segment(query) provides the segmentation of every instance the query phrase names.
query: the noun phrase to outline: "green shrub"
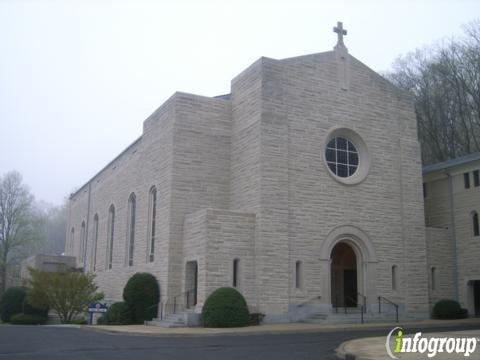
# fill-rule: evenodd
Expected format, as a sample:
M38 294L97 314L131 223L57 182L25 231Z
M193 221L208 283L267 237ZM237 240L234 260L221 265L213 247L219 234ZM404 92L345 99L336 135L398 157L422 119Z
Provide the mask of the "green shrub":
M158 283L156 279L152 274L146 273L135 273L128 281L123 291L123 298L130 308L132 312L132 318L135 323L142 323L146 320L150 320L157 316L157 311L160 294Z
M35 315L43 317L48 318L49 308L47 307L42 308L38 308L34 307L27 302L27 299L25 299L23 305L23 313L27 315Z
M75 319L71 321L71 324L80 325L85 325L87 324L87 320L86 319L78 318L80 319Z
M133 323L132 314L131 310L129 306L126 302L117 302L112 304L104 315L97 320L97 324L110 325L127 325Z
M100 316L97 320L97 325L107 325L107 321L105 315Z
M453 300L440 300L435 304L433 309L432 316L435 319L457 319L461 318L461 309L460 305L457 301Z
M250 317L248 307L244 297L236 289L224 287L216 290L207 298L202 310L202 320L205 327L216 327L220 328L233 327L241 327L249 325Z
M9 322L11 317L15 314L22 313L23 311L23 306L26 296L27 289L24 287L10 287L5 291L0 300L0 319L4 322Z
M459 319L465 319L469 317L468 313L468 309L462 308L461 307L459 315Z
M18 313L12 316L11 316L10 320L11 324L24 325L42 325L46 323L47 319L47 318L43 316L28 314Z

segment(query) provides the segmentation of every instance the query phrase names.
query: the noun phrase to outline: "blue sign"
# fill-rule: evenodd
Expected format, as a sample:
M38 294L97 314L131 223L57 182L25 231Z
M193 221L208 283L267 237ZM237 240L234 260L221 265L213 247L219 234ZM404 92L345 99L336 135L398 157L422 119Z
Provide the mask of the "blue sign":
M88 312L93 313L103 313L107 312L107 304L97 303L93 303L88 305Z
M107 305L105 302L104 304L100 303L92 303L88 305L89 320L89 324L92 325L93 323L93 314L96 313L103 313L107 312Z

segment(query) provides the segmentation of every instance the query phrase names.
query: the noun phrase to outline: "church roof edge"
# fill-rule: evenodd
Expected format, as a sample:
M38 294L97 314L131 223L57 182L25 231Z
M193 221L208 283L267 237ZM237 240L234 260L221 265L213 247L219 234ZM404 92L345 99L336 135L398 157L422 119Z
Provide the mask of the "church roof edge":
M129 145L122 151L113 159L106 165L93 176L77 190L71 193L69 197L69 199L71 199L87 186L100 174L105 170L124 154L135 145L142 140L142 136L139 136L136 140Z

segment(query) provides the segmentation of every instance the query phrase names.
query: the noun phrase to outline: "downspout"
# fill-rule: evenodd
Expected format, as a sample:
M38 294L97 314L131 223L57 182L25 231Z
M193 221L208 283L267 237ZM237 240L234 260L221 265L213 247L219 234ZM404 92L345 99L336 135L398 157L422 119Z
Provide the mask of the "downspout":
M451 233L453 244L453 267L454 289L454 297L456 301L459 301L458 276L458 266L457 247L457 243L455 221L454 203L453 188L453 177L448 171L444 170L444 172L448 178L448 185L450 216L451 229Z
M85 239L83 259L83 270L86 274L87 270L86 266L87 262L87 252L88 242L89 226L90 212L91 192L91 180L88 184L88 194L87 211L86 224L85 235Z

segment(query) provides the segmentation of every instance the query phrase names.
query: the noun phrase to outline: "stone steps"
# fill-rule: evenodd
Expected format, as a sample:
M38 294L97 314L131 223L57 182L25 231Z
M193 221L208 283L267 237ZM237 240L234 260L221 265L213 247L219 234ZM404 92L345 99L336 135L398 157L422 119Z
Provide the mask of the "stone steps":
M338 312L326 313L315 313L310 315L306 318L300 321L304 323L321 324L352 324L361 323L361 308L348 308L346 314L344 308L339 308ZM363 319L364 323L376 323L395 322L395 314L385 313L368 312L364 314Z
M168 328L180 327L184 327L186 326L185 317L186 313L177 313L175 314L170 314L161 319L157 318L154 319L148 322L147 321L147 325L163 327Z

